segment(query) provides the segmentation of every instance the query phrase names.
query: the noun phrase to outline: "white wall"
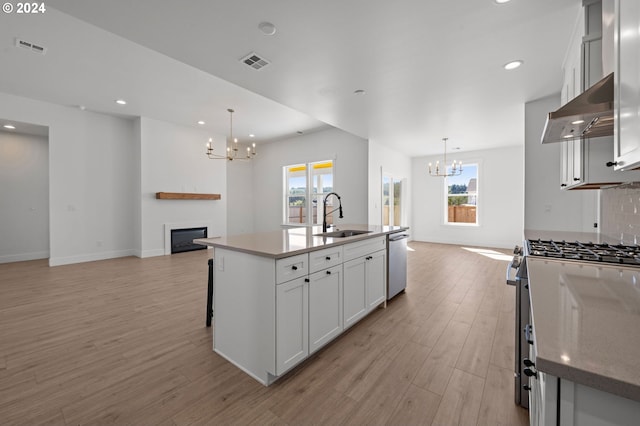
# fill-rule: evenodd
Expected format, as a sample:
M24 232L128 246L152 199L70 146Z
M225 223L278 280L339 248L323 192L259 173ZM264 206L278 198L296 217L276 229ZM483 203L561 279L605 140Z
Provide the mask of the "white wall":
M134 179L134 152L135 138L133 121L0 93L0 117L49 127L49 195L50 265L80 262L133 254L133 228L131 218L134 206L134 189L131 183Z
M541 144L540 139L548 113L560 107L560 94L525 103L525 228L533 230L551 230L585 232L594 232L593 223L598 221L598 190L561 190L560 143Z
M412 162L413 240L466 245L498 247L511 247L522 240L524 211L523 213L524 195L523 148L517 146L471 152L457 152L451 157L466 164L479 162L478 215L479 226L444 225L444 179L440 177L431 177L428 173L427 164L443 158L440 157L415 157Z
M257 157L253 165L253 190L254 232L260 232L280 229L283 221L283 166L293 164L327 160L334 160L334 190L341 196L344 213L344 219L336 219L337 223L350 224L367 223L368 214L367 191L368 144L366 140L337 129L333 128L280 141L259 145ZM249 221L252 215L245 214L231 205L230 210Z
M382 199L382 173L391 175L395 178L406 179L404 189L405 193L403 210L402 215L404 220L403 224L411 227L412 219L412 211L411 168L412 163L411 158L388 147L370 139L369 144L368 179L368 223L372 225L381 225L382 221L381 201Z
M0 131L0 263L38 259L49 257L49 192L48 137L39 136Z
M254 160L248 161L234 161L227 164L227 234L232 235L245 234L254 232L254 204L253 200L254 194ZM263 156L262 145L258 149L258 155Z
M225 141L224 135L212 135L201 129L176 125L143 117L140 121L141 171L139 200L141 204L141 253L137 254L142 257L163 255L165 246L165 224L185 225L183 227L209 226L209 237L226 235L227 208L226 177L227 160L209 160L205 154L205 145L209 137L213 137L214 141ZM155 198L157 192L221 193L221 200L159 200ZM222 152L225 148L223 143L215 142L214 151Z

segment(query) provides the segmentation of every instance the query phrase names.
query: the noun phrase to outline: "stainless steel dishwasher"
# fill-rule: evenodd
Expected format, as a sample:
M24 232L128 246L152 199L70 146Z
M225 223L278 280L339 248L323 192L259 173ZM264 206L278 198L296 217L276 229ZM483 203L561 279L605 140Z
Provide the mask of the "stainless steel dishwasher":
M404 291L406 287L407 277L407 240L409 235L402 232L389 234L388 239L388 277L387 300L389 300L399 293Z

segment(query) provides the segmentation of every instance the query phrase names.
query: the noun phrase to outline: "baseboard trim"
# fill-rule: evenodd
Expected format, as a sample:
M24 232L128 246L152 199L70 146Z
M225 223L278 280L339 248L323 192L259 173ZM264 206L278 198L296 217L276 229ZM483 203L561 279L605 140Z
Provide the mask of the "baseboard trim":
M424 242L442 244L448 244L453 245L475 247L496 248L507 249L512 248L514 244L518 242L514 240L514 243L509 243L494 241L489 241L482 243L475 241L466 241L451 239L425 238L413 238L413 241L420 242Z
M161 256L165 255L165 253L164 249L156 249L152 250L144 250L138 253L141 255L139 257L143 258Z
M135 250L131 249L126 250L122 250L89 254L84 255L60 257L51 257L49 260L49 266L57 266L71 264L88 262L130 256L135 256Z
M26 253L6 255L0 256L0 264L4 263L8 263L33 260L44 259L49 258L49 250L45 251L42 251Z

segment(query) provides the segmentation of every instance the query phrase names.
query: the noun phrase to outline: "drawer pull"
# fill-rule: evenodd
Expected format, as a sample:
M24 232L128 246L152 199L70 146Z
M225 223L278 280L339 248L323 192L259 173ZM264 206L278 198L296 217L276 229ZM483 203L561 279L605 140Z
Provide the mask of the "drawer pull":
M327 275L330 275L331 273L330 269L329 271L328 269L326 272Z
M373 259L373 257L372 256L368 256L364 259L369 260Z
M304 281L304 282L308 282L306 283L310 282L309 278L305 278Z
M330 256L326 256L325 260L326 259L328 261L332 260L331 259L331 257Z
M295 265L294 265L290 268L295 271L296 270L299 268Z

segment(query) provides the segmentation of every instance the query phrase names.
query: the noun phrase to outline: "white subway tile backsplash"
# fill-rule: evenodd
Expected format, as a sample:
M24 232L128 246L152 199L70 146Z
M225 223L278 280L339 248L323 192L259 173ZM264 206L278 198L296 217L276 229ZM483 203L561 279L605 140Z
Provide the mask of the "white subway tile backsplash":
M618 239L622 242L628 244L640 244L640 183L631 183L612 188L603 189L601 192L601 233L608 236Z

